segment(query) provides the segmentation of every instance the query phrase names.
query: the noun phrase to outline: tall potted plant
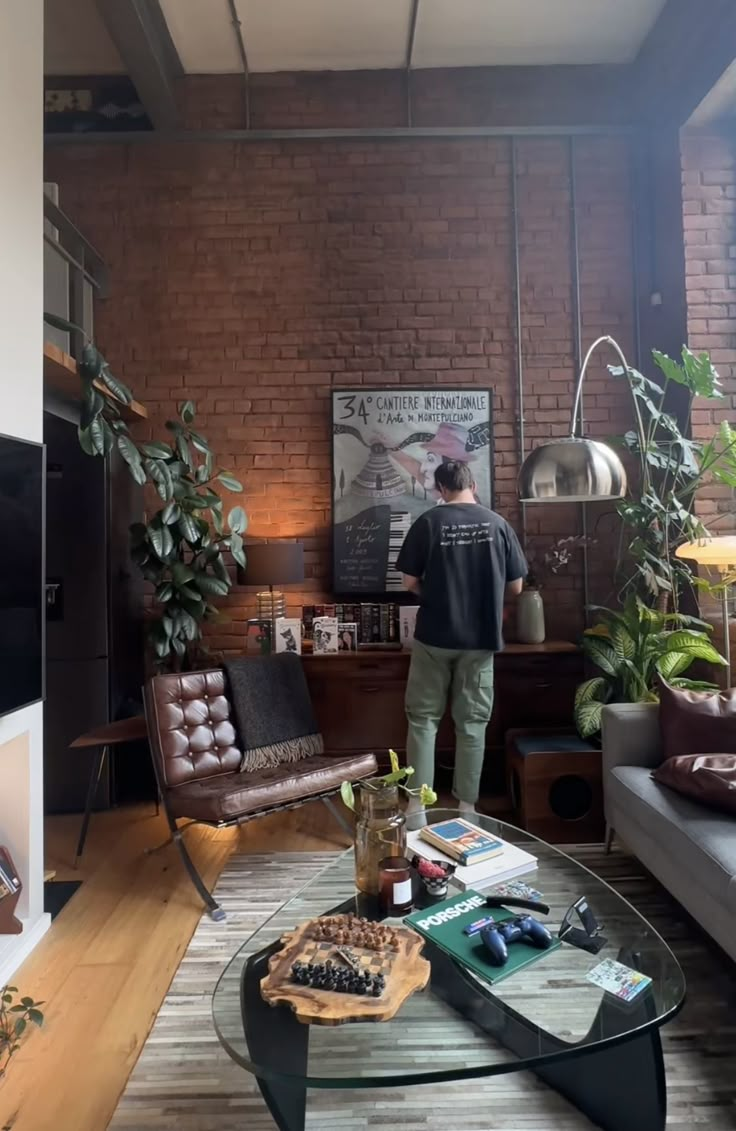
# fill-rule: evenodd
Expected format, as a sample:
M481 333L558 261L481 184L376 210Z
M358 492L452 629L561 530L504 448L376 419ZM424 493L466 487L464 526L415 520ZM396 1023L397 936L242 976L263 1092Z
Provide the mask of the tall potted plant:
M167 439L139 443L131 433L120 409L133 401L130 389L112 374L108 363L87 335L78 369L82 385L82 403L78 433L81 446L92 457L106 456L116 447L137 484L153 487L161 503L147 514L145 521L131 526L131 555L146 581L152 585L154 614L148 620L147 634L157 665L178 670L190 666L202 639L202 624L218 612L212 600L227 595L233 583L224 557L227 551L241 567L246 565L243 537L248 522L242 506L232 508L226 518L216 484L238 493L243 486L229 471L216 467L215 458L205 437L194 429L195 409L191 400L179 405L179 419L166 421ZM65 319L45 313L44 321L64 331L84 330Z

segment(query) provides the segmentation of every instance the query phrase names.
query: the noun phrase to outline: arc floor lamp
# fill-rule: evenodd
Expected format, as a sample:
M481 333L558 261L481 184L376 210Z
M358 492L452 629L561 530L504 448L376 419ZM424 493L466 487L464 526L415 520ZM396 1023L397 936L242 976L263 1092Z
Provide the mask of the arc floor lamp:
M626 472L618 454L608 444L577 435L579 410L583 384L591 357L600 346L607 345L616 353L626 372L629 368L621 347L609 336L601 336L591 345L584 358L577 381L570 422L570 436L544 443L532 450L521 466L519 477L519 495L523 503L547 503L592 502L618 499L625 495L627 488ZM643 428L635 398L634 407L638 433L643 443Z

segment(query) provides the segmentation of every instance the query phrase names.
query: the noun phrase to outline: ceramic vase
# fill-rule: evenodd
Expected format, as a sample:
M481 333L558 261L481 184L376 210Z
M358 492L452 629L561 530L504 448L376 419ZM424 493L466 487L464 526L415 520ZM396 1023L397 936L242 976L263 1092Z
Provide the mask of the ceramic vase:
M539 590L532 587L524 589L518 598L517 611L517 635L519 643L532 644L539 644L545 641L545 624L543 599Z

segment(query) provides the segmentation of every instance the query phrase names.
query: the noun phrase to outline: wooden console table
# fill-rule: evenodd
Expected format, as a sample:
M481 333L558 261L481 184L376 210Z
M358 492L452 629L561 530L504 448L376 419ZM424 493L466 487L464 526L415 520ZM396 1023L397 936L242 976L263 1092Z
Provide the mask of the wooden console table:
M406 733L404 694L411 652L362 652L329 656L303 655L303 663L314 705L327 750L341 753L374 752L379 761L388 765L388 748L405 751ZM495 658L495 707L487 733L487 750L497 756L487 759L483 787L492 793L504 793L504 734L509 728L571 725L575 690L583 677L583 658L579 648L567 641L550 641L540 645L511 644ZM439 765L451 767L454 753L454 737L450 715L443 719L438 738Z

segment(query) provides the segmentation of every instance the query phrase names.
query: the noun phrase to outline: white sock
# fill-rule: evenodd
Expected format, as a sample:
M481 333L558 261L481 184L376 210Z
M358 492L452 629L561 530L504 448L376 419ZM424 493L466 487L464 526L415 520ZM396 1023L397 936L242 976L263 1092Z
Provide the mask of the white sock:
M426 810L419 797L415 796L410 796L406 811L406 815L410 822L413 828L419 828L426 825Z
M476 811L475 804L462 801L459 801L459 810L461 815L468 816L477 815Z

